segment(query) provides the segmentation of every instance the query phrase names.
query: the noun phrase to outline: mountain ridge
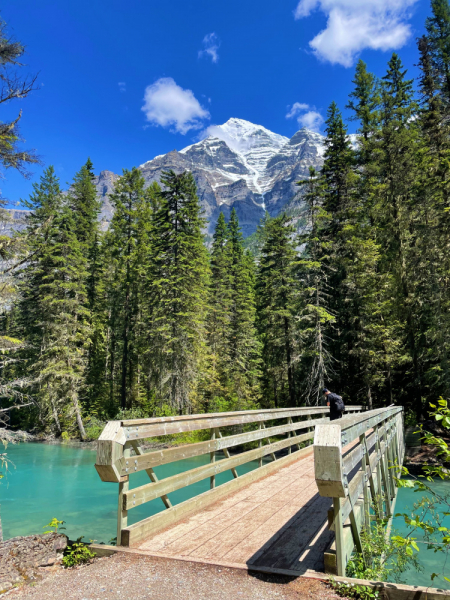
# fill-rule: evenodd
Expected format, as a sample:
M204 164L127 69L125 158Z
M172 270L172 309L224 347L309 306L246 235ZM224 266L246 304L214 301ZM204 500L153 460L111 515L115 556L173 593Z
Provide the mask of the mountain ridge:
M301 192L295 182L307 178L310 166L320 169L323 164L324 146L324 136L303 127L290 138L274 133L262 126L241 119L231 118L225 124L209 126L203 139L180 150L157 156L139 166L148 186L155 181L159 183L163 171L172 170L178 173L188 170L192 172L197 185L199 199L208 222L207 233L212 235L220 211L228 219L232 208L236 210L243 233L245 237L254 233L266 211L272 216L276 216L285 207L292 204L301 205ZM102 170L94 181L102 206L99 218L103 231L108 228L114 213L109 197L119 176L110 170ZM15 210L14 219L18 229L22 228L25 211Z
M295 182L308 177L309 165L320 169L323 163L324 138L321 134L302 128L289 138L270 131L264 127L242 119L232 118L223 124L209 127L205 138L178 151L174 150L166 154L157 156L139 166L148 186L155 181L160 182L162 171L172 169L176 172L191 171L197 184L199 198L208 222L208 233L212 233L220 211L228 218L232 208L236 209L244 235L248 236L255 231L266 210L274 217L300 192ZM107 197L117 176L109 171L101 171L96 186L103 201L102 218L105 224L112 218L112 208Z

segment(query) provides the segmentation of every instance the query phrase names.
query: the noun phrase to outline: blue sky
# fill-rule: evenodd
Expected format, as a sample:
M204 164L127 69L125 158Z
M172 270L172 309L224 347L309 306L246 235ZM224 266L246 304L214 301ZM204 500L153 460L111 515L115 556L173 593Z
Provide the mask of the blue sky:
M231 117L246 119L290 137L305 123L319 130L328 105L334 99L343 110L352 87L355 62L360 56L377 75L382 76L391 53L396 48L412 75L417 75L414 65L417 61L415 38L422 33L429 6L427 0L126 0L3 0L1 14L13 35L27 46L26 69L32 73L39 72L39 89L28 98L3 107L2 121L11 118L22 108L21 132L28 148L35 148L46 167L53 163L64 187L90 155L97 173L105 169L118 173L174 149L179 150L206 135L208 126L224 123ZM41 167L35 167L30 181L9 170L1 186L3 195L13 204L31 193L31 183L39 178Z

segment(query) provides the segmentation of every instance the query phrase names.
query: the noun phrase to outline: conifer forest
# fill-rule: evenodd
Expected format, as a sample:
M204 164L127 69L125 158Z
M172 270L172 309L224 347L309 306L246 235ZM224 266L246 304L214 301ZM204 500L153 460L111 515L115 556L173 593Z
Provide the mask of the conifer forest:
M53 166L48 166L27 203L30 213L25 230L14 236L1 236L1 407L22 407L8 412L11 426L86 439L97 436L106 420L124 416L138 417L321 404L323 386L339 393L347 404L362 404L374 408L397 403L419 421L428 411L428 403L450 395L450 13L449 0L433 0L425 34L417 42L418 81L409 76L396 52L389 59L384 77L377 79L361 59L357 64L348 105L357 126L357 142L352 144L339 106L332 102L327 112L324 167L318 172L311 166L309 179L298 182L298 194L303 196L307 225L300 227L293 214L266 215L250 244L243 238L236 213L218 218L213 239L206 243L205 224L192 173L167 171L160 182L147 187L139 169L124 170L109 198L115 210L109 230L102 232L98 219L100 205L93 182L94 166L88 158L64 193Z

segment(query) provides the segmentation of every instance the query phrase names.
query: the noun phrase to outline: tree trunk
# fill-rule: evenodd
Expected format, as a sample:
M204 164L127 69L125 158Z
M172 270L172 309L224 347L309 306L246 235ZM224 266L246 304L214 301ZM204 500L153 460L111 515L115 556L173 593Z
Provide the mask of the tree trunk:
M75 391L72 391L72 401L74 408L76 416L77 425L82 439L84 441L86 437L86 434L83 423L79 406L77 395Z

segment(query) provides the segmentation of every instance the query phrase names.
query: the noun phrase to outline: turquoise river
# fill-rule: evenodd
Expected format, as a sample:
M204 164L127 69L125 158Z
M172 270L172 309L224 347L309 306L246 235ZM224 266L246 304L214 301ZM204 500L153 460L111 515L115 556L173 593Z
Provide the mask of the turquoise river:
M82 536L85 541L93 540L106 543L116 536L117 494L117 484L102 482L94 468L95 452L89 449L74 447L62 444L24 443L8 446L7 453L12 464L6 478L0 482L0 511L5 539L44 531L47 523L54 517L65 521L66 533L71 540ZM421 543L420 560L424 568L423 573L409 572L404 577L405 583L412 585L433 585L430 580L430 573L442 571L445 557L427 549ZM155 473L161 478L204 464L209 460L207 455L156 468ZM129 512L129 522L134 523L163 509L162 501L158 499ZM175 504L209 489L209 479L171 494L171 500ZM419 498L410 489L399 489L396 512L408 512ZM146 473L138 473L133 479L133 487L148 482ZM396 518L393 527L405 535L406 530L402 519ZM230 471L216 476L217 485L231 479ZM237 468L241 475L257 467L255 462ZM436 486L446 486L438 482ZM441 586L442 582L434 585Z

